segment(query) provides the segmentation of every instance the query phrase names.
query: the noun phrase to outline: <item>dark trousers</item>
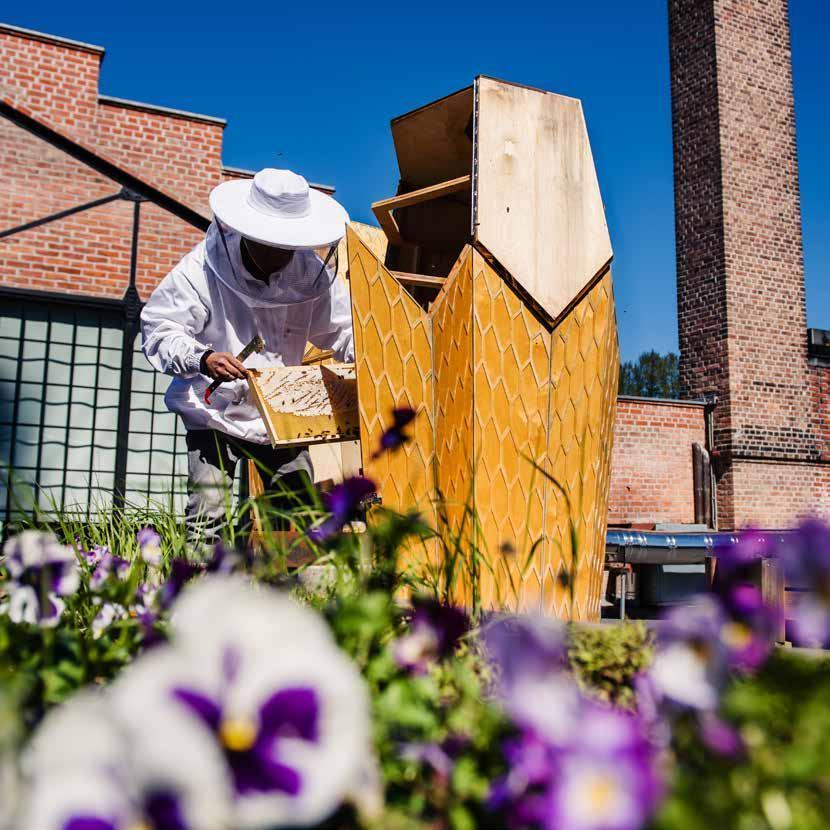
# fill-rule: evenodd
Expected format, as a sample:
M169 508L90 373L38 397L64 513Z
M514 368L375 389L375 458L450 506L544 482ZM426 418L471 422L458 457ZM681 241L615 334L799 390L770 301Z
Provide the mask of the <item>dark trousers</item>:
M239 462L251 459L256 463L263 481L268 502L275 509L275 513L287 513L302 505L310 504L313 485L313 469L307 448L278 448L242 440L214 430L189 430L186 435L188 455L188 497L185 515L188 540L193 546L211 545L219 541L220 531L233 500L233 488Z

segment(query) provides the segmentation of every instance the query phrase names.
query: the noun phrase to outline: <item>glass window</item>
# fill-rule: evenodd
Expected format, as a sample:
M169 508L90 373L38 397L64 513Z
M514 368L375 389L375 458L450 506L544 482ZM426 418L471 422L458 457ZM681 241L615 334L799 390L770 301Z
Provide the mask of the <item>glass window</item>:
M186 479L187 469L184 430L179 419L168 412L163 399L171 378L155 370L149 363L141 351L141 339L139 334L134 343L134 355L128 463L127 501L132 504L147 506L172 506L177 513L183 513L186 496Z
M48 514L56 509L80 511L90 515L112 504L117 430L118 389L104 397L98 387L99 342L117 343L124 335L120 312L24 300L0 311L0 330L5 339L0 346L0 377L4 382L4 405L0 411L0 462L7 470L0 493L0 522L37 506Z
M90 516L112 507L118 446L126 444L126 504L171 509L182 515L186 500L187 460L184 430L178 417L168 412L163 399L171 378L155 370L142 354L140 334L134 341L129 426L126 436L118 432L122 370L123 319L121 309L91 308L28 300L5 304L0 310L0 526L8 519L37 508L42 511L71 510Z
M15 341L19 340L21 328L21 322L20 318L7 316L0 317L0 337L6 338L10 338Z

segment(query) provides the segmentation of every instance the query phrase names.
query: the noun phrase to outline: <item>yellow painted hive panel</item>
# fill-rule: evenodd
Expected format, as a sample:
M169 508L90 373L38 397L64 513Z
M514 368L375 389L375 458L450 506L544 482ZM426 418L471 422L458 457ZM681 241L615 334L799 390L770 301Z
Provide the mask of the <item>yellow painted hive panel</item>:
M462 253L430 312L433 336L435 452L435 477L438 530L451 550L457 539L461 541L459 552L467 556L474 538L473 503L473 324L472 249L468 247ZM469 560L455 562L458 601L471 601L472 586L467 578Z
M609 270L558 325L552 334L551 393L551 417L548 448L550 476L559 484L550 487L545 518L546 534L552 543L545 571L545 612L564 619L593 620L599 619L613 432L619 369L618 346L611 274ZM577 556L574 570L572 537L576 539Z
M384 506L405 511L417 506L431 518L433 489L432 348L429 322L425 312L387 270L358 235L349 227L348 232L349 267L355 340L360 428L364 473L377 483ZM383 431L390 425L392 409L404 406L413 407L418 413L412 430L414 439L399 451L375 456Z
M526 304L478 253L474 254L474 308L475 482L475 505L480 531L477 545L492 567L482 573L481 597L485 607L541 608L543 577L537 568L545 547L544 522L546 486L542 472L546 462L550 353L550 336L547 327L537 319ZM523 565L532 549L534 554L530 568L523 574Z
M598 619L599 613L614 415L618 378L618 348L610 271L600 278L552 330L476 250L465 249L428 315L353 232L348 233L360 422L364 470L378 485L385 506L404 511L416 506L448 537L458 532L470 505L476 513L476 532L463 533L465 543L474 544L488 564L479 568L478 599L486 607L537 610L563 618ZM413 441L397 453L374 456L393 407L406 405L418 409ZM436 548L406 554L423 558L422 566L434 567ZM470 580L460 579L458 596L468 602L474 600ZM577 567L573 573L573 538L577 539Z

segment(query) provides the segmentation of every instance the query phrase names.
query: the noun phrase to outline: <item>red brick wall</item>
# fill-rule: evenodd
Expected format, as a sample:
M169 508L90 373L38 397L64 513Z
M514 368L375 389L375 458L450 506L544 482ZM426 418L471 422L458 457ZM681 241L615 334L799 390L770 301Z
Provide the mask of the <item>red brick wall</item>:
M809 371L811 400L810 407L813 419L813 431L815 436L817 452L821 460L825 462L830 462L830 367L824 366L810 366Z
M672 117L674 148L675 221L680 362L680 379L684 397L695 397L711 390L717 390L722 403L718 413L718 425L723 428L729 424L729 373L724 266L723 215L721 193L721 166L713 4L704 0L669 0Z
M128 285L133 204L121 200L0 240L0 284L30 289L121 297ZM120 191L120 186L11 123L0 118L0 173L5 185L0 191L0 228L9 228ZM146 202L141 205L137 276L138 293L144 298L186 251L201 238L201 232L151 203Z
M69 134L87 137L93 136L98 106L98 79L103 50L96 47L88 48L72 47L0 30L0 93L13 104L24 107L35 115L46 117L54 127Z
M98 72L102 53L64 44L57 44L0 29L0 95L14 105L22 106L52 127L98 151L137 176L206 214L209 190L224 178L221 165L222 124L98 101ZM128 285L133 203L119 201L0 240L0 284L41 290L121 297ZM5 185L0 190L0 229L12 227L120 191L120 186L5 119L0 119L0 174ZM200 231L147 201L141 207L137 278L140 296L146 297L156 284L201 237Z
M620 397L617 404L611 479L609 524L662 523L694 523L694 505L692 447L693 443L706 444L704 410L703 406L691 403L653 401Z
M787 463L814 464L827 459L827 435L819 432L829 412L825 393L824 416L816 413L817 392L808 366L800 209L787 0L669 0L681 381L684 393L692 398L714 390L720 399L715 412L715 449L720 452L719 517L722 528L742 526L755 520L776 493L767 486L775 462L779 462L797 513L826 476L817 468L788 468ZM754 461L774 464L749 475L747 464ZM804 469L800 479L793 470ZM740 462L741 472L731 470Z
M784 528L793 526L804 516L830 517L830 465L790 462L736 461L721 480L718 486L728 486L741 506L741 527Z
M210 189L222 180L221 161L223 125L139 110L103 101L99 106L95 132L97 145L115 160L123 164L132 172L150 184L167 191L182 201L207 213L207 197Z
M800 204L787 0L717 0L715 7L725 249L729 336L732 430L722 438L731 452L750 457L808 459L816 456L811 420L807 363L806 316Z

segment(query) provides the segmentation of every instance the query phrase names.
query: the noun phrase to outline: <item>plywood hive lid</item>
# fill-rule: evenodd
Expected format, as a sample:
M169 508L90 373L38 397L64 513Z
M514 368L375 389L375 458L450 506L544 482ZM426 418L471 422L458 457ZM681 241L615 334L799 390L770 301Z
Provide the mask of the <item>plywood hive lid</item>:
M476 143L477 172L474 193L475 238L554 320L608 267L613 255L602 201L580 100L480 76L477 80L478 100Z
M581 103L576 99L483 76L468 87L392 120L392 132L404 191L433 186L468 174L473 179L469 239L496 260L551 319L555 320L607 269L613 254ZM419 207L424 212L430 208L427 202Z

